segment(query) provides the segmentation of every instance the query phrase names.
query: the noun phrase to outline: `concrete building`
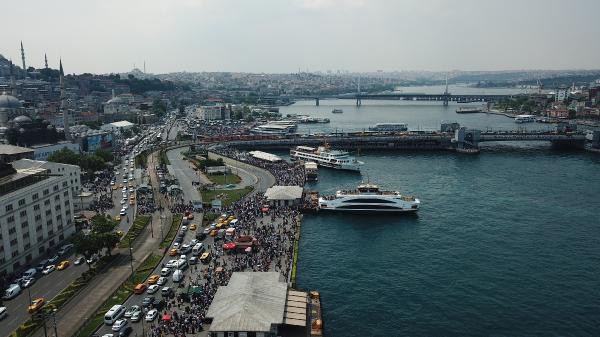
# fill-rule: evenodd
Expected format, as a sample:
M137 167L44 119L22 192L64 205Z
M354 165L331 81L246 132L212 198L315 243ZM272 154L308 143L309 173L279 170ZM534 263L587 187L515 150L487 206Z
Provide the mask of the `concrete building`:
M306 335L307 307L307 294L289 289L282 275L277 272L234 272L227 285L219 287L205 317L212 321L209 329L210 337L270 337L291 335L285 331L295 331L294 335Z
M42 144L30 146L30 148L34 151L33 160L46 161L49 156L65 148L66 148L77 154L80 153L80 144L67 141L62 141L55 144Z
M73 199L81 190L80 176L81 172L78 166L25 159L12 162L12 165L1 163L0 180L0 274L12 273L32 263L75 233Z
M196 112L199 119L207 121L210 120L226 120L230 119L230 112L225 106L221 105L210 105L206 106L201 106L197 108Z
M34 150L29 148L5 144L0 144L0 162L9 163L16 160L23 159L34 159Z
M100 128L101 130L114 132L117 131L126 130L132 128L135 124L128 121L117 121L119 122L114 122L102 125Z
M300 186L272 186L266 190L264 194L270 204L274 205L285 206L299 205L301 203L303 194L303 188Z

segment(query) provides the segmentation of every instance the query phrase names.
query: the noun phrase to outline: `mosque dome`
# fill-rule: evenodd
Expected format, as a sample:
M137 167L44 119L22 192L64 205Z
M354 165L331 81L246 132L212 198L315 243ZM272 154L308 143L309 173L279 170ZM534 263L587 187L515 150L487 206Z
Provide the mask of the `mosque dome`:
M16 123L20 124L27 123L31 123L32 121L32 119L26 116L22 115L15 118L14 118L13 122Z
M0 109L18 109L22 108L22 104L21 103L18 99L13 96L9 95L4 92L0 96Z

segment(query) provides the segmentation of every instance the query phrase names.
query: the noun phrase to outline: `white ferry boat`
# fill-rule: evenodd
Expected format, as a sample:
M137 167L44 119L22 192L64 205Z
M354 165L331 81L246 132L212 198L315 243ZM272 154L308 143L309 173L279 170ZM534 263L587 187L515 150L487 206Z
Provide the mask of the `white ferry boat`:
M535 122L535 116L533 115L517 115L514 120L516 124L517 123L524 123Z
M369 131L373 131L392 132L407 131L408 129L407 124L403 123L379 123L372 127L369 127Z
M337 191L335 195L323 197L319 198L319 210L344 211L381 212L416 212L420 206L420 200L412 196L405 196L396 191L381 191L377 185L367 183L359 185L357 189L352 191Z
M346 151L340 150L331 150L328 146L323 146L316 148L305 146L298 146L290 151L290 156L292 160L301 160L314 162L320 166L343 170L360 171L360 167L363 163L357 160Z

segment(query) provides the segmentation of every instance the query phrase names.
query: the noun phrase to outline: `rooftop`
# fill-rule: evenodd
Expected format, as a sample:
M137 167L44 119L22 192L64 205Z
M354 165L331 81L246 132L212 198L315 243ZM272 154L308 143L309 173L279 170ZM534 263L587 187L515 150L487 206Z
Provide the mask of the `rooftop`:
M4 144L0 144L0 154L9 155L10 155L33 152L33 150L29 148L22 147L11 145Z
M299 186L273 186L269 188L265 191L265 196L269 200L294 200L301 199L303 192L303 188Z
M281 157L266 152L260 151L250 151L249 154L255 158L272 162L278 162L282 160Z
M284 323L284 315L286 303L287 285L280 274L276 272L234 272L231 277L227 286L219 287L209 308L206 316L213 319L209 331L228 331L269 332L272 325Z

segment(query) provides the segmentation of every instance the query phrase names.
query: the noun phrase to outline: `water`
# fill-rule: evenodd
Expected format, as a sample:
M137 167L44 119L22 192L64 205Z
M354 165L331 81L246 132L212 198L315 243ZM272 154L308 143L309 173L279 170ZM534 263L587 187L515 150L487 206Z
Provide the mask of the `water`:
M423 201L418 216L335 214L307 215L303 222L297 285L304 289L316 289L321 292L324 306L325 332L327 336L465 336L598 335L600 321L600 156L584 152L557 152L542 143L518 147L490 146L475 156L439 152L389 153L367 153L359 159L365 162L362 175L319 169L319 182L309 187L327 194L342 188L351 188L367 177L386 188L416 195ZM515 124L506 117L480 114L457 116L452 105L448 108L425 103L409 104L402 102L366 102L358 111L342 101L322 102L318 109L306 102L281 109L282 113L304 113L332 118L331 128L357 129L379 122L407 122L412 129L416 124L434 128L440 119L453 119L472 127L514 128ZM333 104L344 109L344 115L330 114ZM541 127L533 122L526 127Z

